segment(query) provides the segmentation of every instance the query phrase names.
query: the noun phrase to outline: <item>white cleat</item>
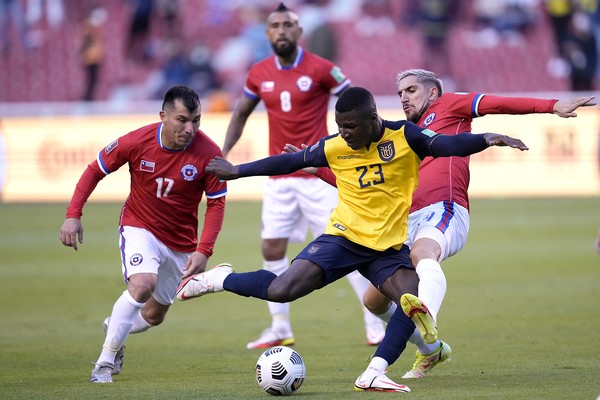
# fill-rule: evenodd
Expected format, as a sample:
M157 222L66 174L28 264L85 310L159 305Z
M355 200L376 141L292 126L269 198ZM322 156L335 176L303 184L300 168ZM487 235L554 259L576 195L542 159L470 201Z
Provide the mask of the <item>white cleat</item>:
M405 385L396 383L390 379L383 373L371 368L369 368L359 376L355 382L355 391L367 391L390 392L402 392L407 393L411 391L409 387Z
M91 373L90 382L95 383L113 383L112 377L113 373L113 364L107 363L102 363L94 367Z
M191 276L182 281L176 292L177 299L184 301L192 298L199 297L206 294L223 291L223 283L226 277L234 271L231 265L227 263L222 263L205 272Z

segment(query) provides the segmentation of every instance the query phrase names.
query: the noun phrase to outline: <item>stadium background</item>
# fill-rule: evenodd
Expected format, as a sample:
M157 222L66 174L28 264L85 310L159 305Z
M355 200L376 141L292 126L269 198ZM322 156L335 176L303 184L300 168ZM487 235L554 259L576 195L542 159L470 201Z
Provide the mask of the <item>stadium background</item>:
M94 159L97 151L116 137L143 124L156 121L164 88L174 83L185 83L197 88L203 99L202 129L221 145L230 113L239 94L248 65L269 49L264 36L264 14L278 2L269 1L153 0L146 35L129 40L136 8L146 1L107 0L100 2L65 0L19 1L29 26L22 38L14 22L6 25L9 44L0 60L0 130L5 154L0 179L3 201L67 201L77 178L87 163ZM398 99L394 95L396 73L402 69L430 65L434 71L442 71L447 90L555 98L562 99L596 92L571 92L567 63L556 50L549 1L529 0L496 0L496 16L483 18L485 0L450 1L290 1L286 3L298 11L306 29L301 45L311 49L319 24L326 25L333 38L325 55L333 58L356 85L366 86L376 95L381 114L388 119L403 118ZM508 118L489 116L475 121L474 132L501 132L522 138L532 149L524 154L497 148L473 157L471 193L475 196L556 196L600 194L600 108L580 110L578 119L562 119L547 115L521 116ZM90 9L102 9L101 27L104 49L95 101L81 101L85 76L78 59L80 26ZM245 134L230 156L235 163L266 156L266 117L262 108L251 117ZM439 9L438 21L448 18L443 45L448 52L445 60L432 58L425 27L432 22L422 10L432 4L451 4L452 9ZM120 171L110 184L101 183L91 200L121 200L127 195L127 171ZM259 199L260 177L231 183L230 198ZM581 1L587 11L597 23L598 9L595 1ZM37 20L32 20L32 6L38 4ZM331 133L336 130L331 113L328 120ZM206 71L210 71L212 85L206 85Z

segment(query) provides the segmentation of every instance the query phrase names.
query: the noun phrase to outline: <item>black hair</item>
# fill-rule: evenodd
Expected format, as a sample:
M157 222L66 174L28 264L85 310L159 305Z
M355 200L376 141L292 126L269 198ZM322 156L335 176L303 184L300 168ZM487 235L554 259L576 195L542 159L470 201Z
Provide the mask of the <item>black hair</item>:
M280 2L280 3L276 9L272 12L284 12L293 11L288 8L287 8L283 2Z
M342 113L349 112L354 110L361 111L376 112L376 107L374 98L370 91L361 87L350 87L342 93L336 103L335 108L336 111Z
M200 106L200 102L199 95L192 89L186 86L178 86L173 86L166 92L162 106L163 111L166 106L174 106L175 100L179 99L187 109L187 110L191 112L195 110Z

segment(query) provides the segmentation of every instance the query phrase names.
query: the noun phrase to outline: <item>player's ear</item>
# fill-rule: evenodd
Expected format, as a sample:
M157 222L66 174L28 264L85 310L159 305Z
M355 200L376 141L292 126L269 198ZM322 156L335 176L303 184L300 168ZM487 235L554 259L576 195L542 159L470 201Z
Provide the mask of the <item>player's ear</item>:
M429 89L429 99L432 101L438 98L439 97L439 93L438 88L434 85L432 85Z

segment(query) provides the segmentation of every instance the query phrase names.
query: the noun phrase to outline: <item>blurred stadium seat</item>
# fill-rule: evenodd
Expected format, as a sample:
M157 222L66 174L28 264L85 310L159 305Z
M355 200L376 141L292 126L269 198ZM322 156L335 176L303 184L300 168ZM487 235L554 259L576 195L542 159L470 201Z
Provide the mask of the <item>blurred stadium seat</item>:
M453 71L456 90L467 91L473 90L489 92L544 92L568 90L568 79L549 76L546 65L555 52L550 24L540 8L542 17L526 36L521 45L499 44L492 48L470 46L470 20L457 21L450 34L450 64ZM0 55L0 102L79 101L83 88L83 71L78 63L75 37L78 24L86 13L86 2L68 2L65 22L58 27L49 27L43 20L34 27L40 34L39 47L23 49L13 44L9 52ZM337 22L333 24L339 42L338 63L355 85L366 86L377 95L393 95L396 72L404 69L422 66L422 45L418 30L413 26L402 25L397 17L398 22L392 35L364 37L357 34L352 22ZM122 87L143 85L156 67L156 60L134 64L124 58L130 10L122 0L106 0L101 3L108 11L109 17L105 27L106 55L102 67L97 100L113 99ZM211 20L207 13L208 1L194 0L180 0L179 20L183 40L190 43L199 39L215 51L226 38L238 33L239 25L235 15L225 15L223 20ZM160 39L162 33L159 24L152 23L151 38ZM10 30L12 42L17 44L14 29ZM462 3L468 8L471 0Z

